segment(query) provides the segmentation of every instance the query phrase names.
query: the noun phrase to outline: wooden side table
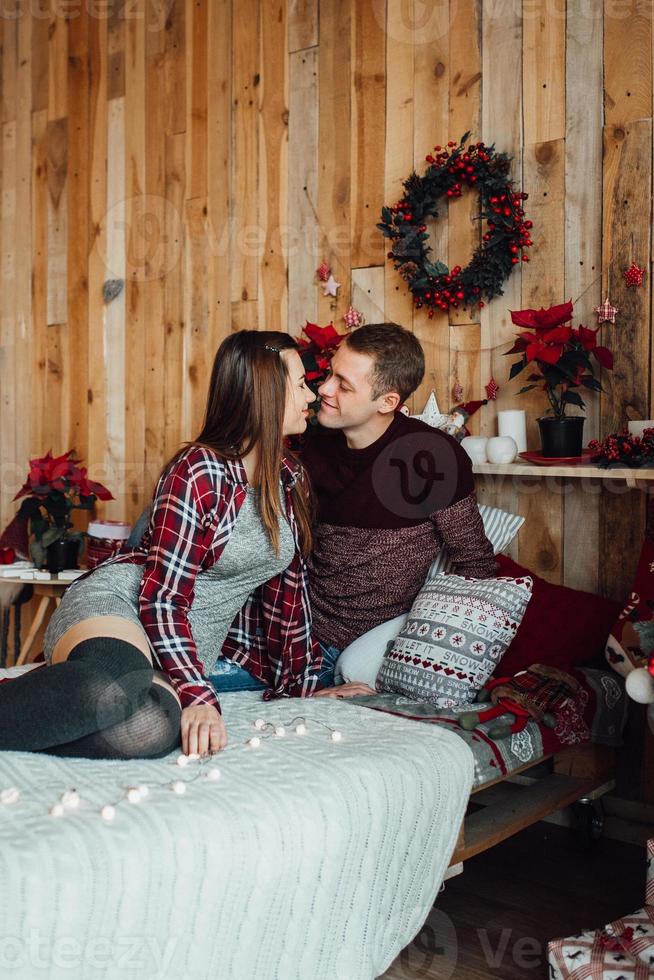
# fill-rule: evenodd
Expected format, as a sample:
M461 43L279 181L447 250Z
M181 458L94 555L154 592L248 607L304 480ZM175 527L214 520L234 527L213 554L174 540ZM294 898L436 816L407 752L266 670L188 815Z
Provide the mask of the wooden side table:
M28 584L33 587L34 595L41 597L33 621L24 641L21 645L16 666L30 662L30 655L35 641L49 611L53 612L59 604L62 596L71 583L70 580L60 581L54 576L50 581L26 580L16 577L5 577L0 578L0 589L3 582L15 585L17 584L24 585Z

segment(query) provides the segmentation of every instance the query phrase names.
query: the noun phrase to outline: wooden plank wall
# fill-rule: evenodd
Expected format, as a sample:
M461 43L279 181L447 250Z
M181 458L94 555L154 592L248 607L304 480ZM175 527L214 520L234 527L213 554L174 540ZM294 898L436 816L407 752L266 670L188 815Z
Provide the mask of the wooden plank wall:
M537 448L536 419L545 406L538 391L520 399L503 355L513 333L508 310L574 299L579 321L595 326L594 308L608 293L621 310L617 324L602 327L602 337L616 352L616 369L604 377L605 393L588 404L587 438L622 427L628 413L653 415L650 276L641 289L626 290L620 272L633 261L651 270L652 94L652 25L649 4L555 0L284 0L37 0L3 5L1 20L0 219L0 406L0 522L8 522L29 455L75 448L116 495L104 516L133 519L144 505L163 461L199 427L213 351L231 329L272 327L298 334L305 320L339 325L350 301L371 320L394 319L414 331L425 347L428 373L412 404L419 410L433 388L442 407L450 407L454 383L462 384L465 399L478 399L492 374L501 386L499 398L473 418L473 431L494 435L498 408L527 408L530 446ZM531 262L514 272L503 295L478 312L428 317L417 311L387 259L383 239L375 227L381 205L397 200L403 179L433 147L467 131L514 155L514 178L529 192L528 211L535 224ZM644 497L637 492L600 493L587 484L566 488L488 480L478 485L481 498L520 510L528 519L513 553L545 578L623 598L629 588L643 531ZM478 239L475 198L469 195L431 226L434 251L447 262L463 264ZM336 298L322 296L314 270L325 259L342 285ZM106 301L102 286L118 280L118 294Z

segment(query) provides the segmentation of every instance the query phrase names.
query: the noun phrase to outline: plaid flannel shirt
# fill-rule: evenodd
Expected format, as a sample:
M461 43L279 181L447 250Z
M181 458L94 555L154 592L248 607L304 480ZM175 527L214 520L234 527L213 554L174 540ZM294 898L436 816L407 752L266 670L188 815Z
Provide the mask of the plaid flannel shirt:
M139 594L139 615L161 669L168 674L184 706L207 703L221 710L215 690L203 673L187 615L193 603L195 577L218 561L230 537L246 495L247 477L241 460L227 460L200 446L187 449L156 486L149 526L140 545L102 564L133 562L145 566ZM322 687L318 679L321 661L317 644L312 641L305 561L300 550L291 492L302 470L287 458L283 460L281 475L285 490L286 512L295 542L295 555L288 568L252 592L231 626L221 652L228 659L241 665L268 686L262 697L307 696Z

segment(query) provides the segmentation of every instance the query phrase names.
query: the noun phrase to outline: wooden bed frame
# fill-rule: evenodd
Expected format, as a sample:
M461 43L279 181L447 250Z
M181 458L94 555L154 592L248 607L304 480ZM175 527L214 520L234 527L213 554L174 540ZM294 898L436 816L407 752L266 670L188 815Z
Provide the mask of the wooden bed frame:
M544 756L505 776L484 784L472 792L470 802L448 870L446 879L460 873L466 860L490 848L527 827L577 801L597 799L615 787L615 771L616 749L586 743ZM548 759L552 759L551 771L542 776L529 776L529 770L539 767Z

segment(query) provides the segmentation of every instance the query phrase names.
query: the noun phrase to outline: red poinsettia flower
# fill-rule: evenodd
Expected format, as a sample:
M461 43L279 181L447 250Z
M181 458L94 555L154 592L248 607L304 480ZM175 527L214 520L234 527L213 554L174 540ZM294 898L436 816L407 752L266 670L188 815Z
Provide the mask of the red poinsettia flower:
M14 500L29 495L46 498L52 491L66 492L72 490L80 493L84 496L94 495L102 500L114 499L108 489L101 484L87 479L87 469L76 466L75 451L72 450L58 457L53 457L51 450L43 457L31 459L27 480L15 496Z
M331 323L324 327L321 327L307 321L303 331L320 350L330 350L338 347L343 339L345 335L339 334Z
M602 367L611 369L613 366L613 354L609 349L603 346L597 345L596 338L599 331L599 327L594 330L581 325L573 333L579 340L586 351L592 352Z
M510 311L513 324L517 326L540 330L547 330L567 322L573 317L573 306L572 301L567 302L547 309L541 308L540 310L528 309L517 311Z
M589 390L599 391L602 387L595 377L587 355L592 354L600 366L611 369L613 365L613 356L607 348L597 344L597 330L589 329L581 325L577 328L565 325L572 315L572 303L564 303L546 310L524 310L511 314L513 322L521 326L530 326L532 331L524 331L518 334L508 354L519 354L520 358L511 367L510 378L514 378L530 363L535 363L540 373L532 373L528 379L529 383L521 389L520 393L527 392L540 385L546 393L555 415L561 417L569 404L583 409L585 405L579 393L573 390L581 386Z

